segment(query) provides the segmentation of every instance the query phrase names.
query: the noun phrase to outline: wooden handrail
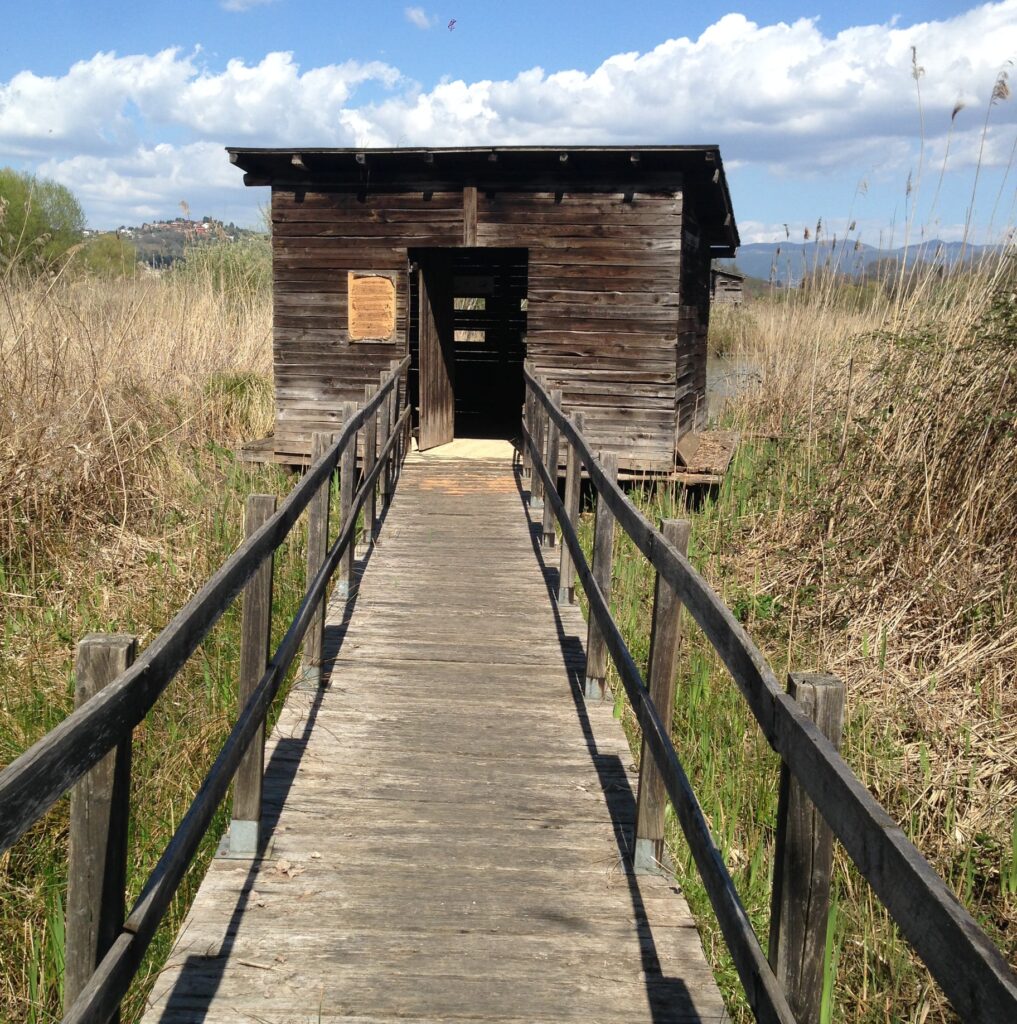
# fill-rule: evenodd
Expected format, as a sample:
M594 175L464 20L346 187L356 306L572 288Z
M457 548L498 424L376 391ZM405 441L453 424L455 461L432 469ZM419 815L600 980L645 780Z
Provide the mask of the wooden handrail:
M540 452L526 426L522 426L523 438L530 452L532 471L544 481L544 503L550 503L562 532L563 543L568 545L574 567L588 600L591 618L595 618L638 720L649 749L656 762L717 917L753 1013L759 1021L795 1024L794 1019L766 958L718 848L714 842L701 807L674 748L669 731L649 697L646 685L608 606L557 491L556 481L549 475Z
M325 593L325 589L345 552L354 542L357 516L374 486L400 436L398 430L392 433L354 497L351 513L307 589L304 598L261 679L243 709L200 788L127 917L122 932L63 1019L66 1024L105 1024L122 999L147 949L225 794L248 745L268 714L271 704L300 648L304 636ZM411 410L407 406L396 423L401 429Z
M770 744L796 778L964 1020L988 1023L1017 1018L1017 975L942 879L846 764L832 743L780 687L770 666L724 603L695 569L638 510L599 464L585 439L554 403L541 383L524 368L525 387L576 450L595 489L635 545L678 596L724 662ZM587 590L592 615L596 615L627 693L643 726L646 691L640 676L615 624L610 632L605 619L611 615L597 587ZM672 762L660 740L661 721L657 714L646 716L650 731L643 727L682 825L685 776L675 756ZM565 537L565 511L538 448L524 429L527 444ZM714 907L751 1004L753 977L744 976L716 901ZM578 568L575 532L567 541ZM589 580L579 571L585 589Z
M394 368L373 399L344 424L334 444L321 460L314 464L264 526L248 538L178 613L127 672L72 713L0 773L0 853L4 852L76 782L143 719L157 699L268 555L283 542L318 488L332 474L343 450L370 415L374 414L411 363L408 355Z

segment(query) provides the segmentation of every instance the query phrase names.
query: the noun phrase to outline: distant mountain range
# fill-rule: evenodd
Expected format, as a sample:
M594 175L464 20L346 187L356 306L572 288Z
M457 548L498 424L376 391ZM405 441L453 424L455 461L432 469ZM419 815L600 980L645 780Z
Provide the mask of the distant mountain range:
M741 246L735 259L716 260L718 266L734 265L747 276L788 286L799 285L806 274L818 269L836 272L854 278L873 272L881 261L890 261L898 265L903 258L909 266L920 260L952 267L961 261L975 261L999 251L1000 246L981 246L936 240L893 249L882 249L862 243L822 240L818 242L797 243L788 241L773 243L752 243Z

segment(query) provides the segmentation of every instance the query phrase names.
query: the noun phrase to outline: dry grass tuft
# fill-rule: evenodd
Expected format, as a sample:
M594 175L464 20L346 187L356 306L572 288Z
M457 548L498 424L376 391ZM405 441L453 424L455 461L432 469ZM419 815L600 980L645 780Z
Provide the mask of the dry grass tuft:
M183 442L230 441L240 428L270 429L270 302L257 292L227 300L212 280L170 275L113 281L9 277L0 281L0 524L0 556L33 565L62 549L64 539L97 530L106 534L114 525L122 539L137 512L158 502L165 477L178 469L172 451Z
M774 663L832 670L847 681L857 727L847 746L848 759L881 801L1011 956L1017 948L1017 592L1014 588L1017 514L1017 261L1012 250L997 260L950 274L915 271L874 288L860 289L820 275L811 287L769 295L740 311L723 310L719 325L729 357L755 369L755 382L728 410L752 445L769 444L767 502L746 499L740 507L737 545L720 556L721 570L780 613L753 626ZM905 1009L901 994L878 1010L887 990L849 943L840 956L842 1020L889 1020ZM867 924L882 917L842 868L857 945L871 945ZM934 986L913 997L922 1020L951 1019Z
M282 474L239 467L228 448L271 429L270 294L261 288L225 287L220 275L195 270L119 280L21 275L15 265L0 271L0 765L7 763L61 720L71 708L71 668L75 641L92 630L127 631L147 643L240 540L243 497L250 490L285 491L290 484ZM154 864L235 716L236 616L231 610L135 734L130 883L132 896ZM63 901L66 882L66 802L62 802L0 861L0 1020L59 1020L63 950ZM188 899L183 892L125 1008L125 1021L137 1018L147 983ZM301 560L289 549L276 593L284 616L302 583ZM214 828L202 856L206 860L216 839Z

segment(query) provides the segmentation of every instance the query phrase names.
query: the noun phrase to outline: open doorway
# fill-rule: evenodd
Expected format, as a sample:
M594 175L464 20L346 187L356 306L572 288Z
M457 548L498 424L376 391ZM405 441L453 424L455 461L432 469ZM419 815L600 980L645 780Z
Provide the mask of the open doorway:
M411 397L418 414L418 443L422 450L450 442L454 437L511 438L517 434L524 395L522 372L525 350L528 249L465 247L410 249L410 309Z

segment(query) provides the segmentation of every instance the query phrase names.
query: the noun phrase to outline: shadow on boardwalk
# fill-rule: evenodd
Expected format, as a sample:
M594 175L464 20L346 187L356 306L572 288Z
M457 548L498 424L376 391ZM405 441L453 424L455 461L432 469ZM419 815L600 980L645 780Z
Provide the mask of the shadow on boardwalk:
M680 1024L727 1020L684 901L664 878L632 873L635 800L628 747L608 704L588 705L583 696L585 623L576 605L557 606L557 570L545 563L537 524L530 524L520 474L505 464L444 463L437 470L413 464L379 533L379 543L358 566L357 584L345 606L330 606L325 648L342 680L327 688L297 685L277 729L266 772L265 844L259 861L215 861L156 989L146 1022L332 1022L427 1024L439 1020L528 1024L581 1018L585 1022ZM290 860L305 878L291 884L278 870Z
M673 1019L675 1009L680 1007L692 1021L697 1019L689 990L682 979L664 975L633 864L636 811L636 797L618 756L600 754L587 710L587 700L584 694L585 673L576 666L585 663L585 646L579 636L566 632L558 604L560 582L559 569L547 561L547 553L559 554L560 548L546 549L541 544L543 533L542 522L530 520L530 535L536 560L541 569L545 583L579 724L607 803L614 809L614 831L636 922L648 999L655 1022ZM517 465L514 470L524 515L528 516L529 492L525 490L520 469Z

